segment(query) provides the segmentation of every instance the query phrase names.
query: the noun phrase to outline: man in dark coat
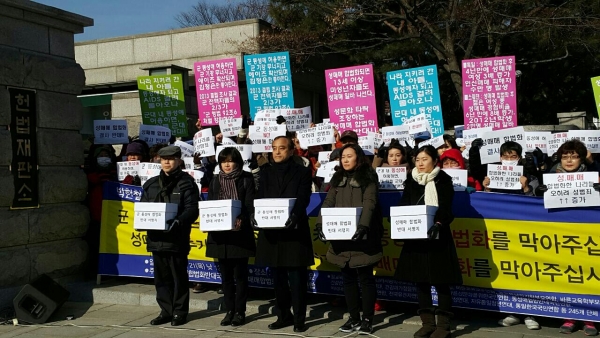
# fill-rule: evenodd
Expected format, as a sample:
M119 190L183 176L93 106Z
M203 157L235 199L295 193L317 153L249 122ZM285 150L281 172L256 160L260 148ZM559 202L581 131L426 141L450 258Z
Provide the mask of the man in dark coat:
M255 264L261 266L269 267L272 273L276 295L276 300L279 311L278 320L268 326L272 330L294 325L294 332L305 332L306 299L308 272L307 267L314 264L312 244L309 225L309 221L306 210L310 202L312 181L310 169L296 163L292 158L294 147L293 141L286 137L276 137L272 144L273 151L272 156L273 162L261 168L259 188L257 198L296 198L291 215L285 224L285 229L263 229L259 231ZM293 306L293 315L289 310Z
M199 196L199 190L193 178L181 170L181 149L176 146L168 146L159 150L158 155L160 156L162 169L159 176L151 178L144 184L141 202L178 203L178 211L175 219L167 221L167 231L153 230L147 232L147 250L152 253L154 265L154 278L157 295L156 299L161 309L160 315L151 321L151 325L159 325L169 322L174 326L185 324L189 310L189 280L187 272L191 225L198 218L199 212L198 206Z

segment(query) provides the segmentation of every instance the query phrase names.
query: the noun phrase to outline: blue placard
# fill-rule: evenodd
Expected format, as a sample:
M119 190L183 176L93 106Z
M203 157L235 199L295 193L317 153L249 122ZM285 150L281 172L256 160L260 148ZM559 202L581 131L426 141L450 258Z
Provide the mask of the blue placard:
M289 52L283 52L264 54L244 55L244 64L251 117L253 120L258 111L266 109L289 108L294 108L294 102Z
M437 67L434 65L422 67L388 72L386 76L389 93L392 120L394 125L402 125L404 121L414 116L425 113L431 125L433 137L443 135L444 129L438 81Z

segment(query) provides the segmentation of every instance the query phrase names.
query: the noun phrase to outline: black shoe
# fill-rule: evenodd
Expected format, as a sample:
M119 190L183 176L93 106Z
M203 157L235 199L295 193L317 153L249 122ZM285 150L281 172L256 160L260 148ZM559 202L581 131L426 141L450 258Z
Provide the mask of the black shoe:
M160 325L165 324L171 321L172 319L172 317L161 314L160 315L152 320L151 320L150 324L153 325Z
M232 320L234 316L234 314L232 311L228 311L226 314L226 315L222 321L220 323L221 326L228 326L232 324Z
M368 319L363 319L361 323L360 327L358 331L359 335L367 335L372 333L373 329L372 325L372 321Z
M350 317L346 323L339 328L339 331L347 333L352 333L350 332L358 331L361 325L361 321Z
M174 315L171 322L171 326L179 326L184 324L188 321L187 320L186 316L180 315Z
M272 330L276 330L284 328L290 326L294 325L294 323L293 319L291 319L283 320L279 318L273 323L268 325L268 328Z
M236 312L234 316L232 321L231 322L231 326L235 327L240 326L245 324L245 314L242 312Z
M297 333L305 332L307 329L307 327L303 324L301 325L294 325L294 327L293 331Z

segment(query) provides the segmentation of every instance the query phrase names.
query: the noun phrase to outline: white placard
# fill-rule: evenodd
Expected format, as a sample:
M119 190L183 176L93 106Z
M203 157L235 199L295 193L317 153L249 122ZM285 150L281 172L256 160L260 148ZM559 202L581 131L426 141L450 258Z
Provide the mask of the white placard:
M332 151L323 151L318 153L318 161L321 165L322 166L330 162L330 155Z
M452 179L452 181L454 188L455 191L465 191L468 186L468 172L467 170L459 169L441 169L444 170Z
M490 179L490 185L487 187L490 189L513 190L521 190L522 188L520 181L521 176L523 176L523 166L490 165L488 167L487 175Z
M282 113L281 115L286 119L286 127L288 131L298 131L310 128L310 126L312 119L311 106L306 107L297 109L281 109Z
M158 144L169 144L171 136L171 132L169 128L161 126L153 125L148 125L140 124L139 131L139 138L144 141L150 146Z
M547 152L548 156L552 156L559 149L561 145L567 141L568 141L568 132L561 132L559 133L555 133L551 135L552 136L547 139Z
M464 125L457 125L455 126L454 127L454 135L455 139L462 138L463 138Z
M419 148L424 146L426 145L430 145L437 149L437 148L442 146L445 145L445 141L443 137L443 135L441 135L436 137L420 142L419 144Z
M335 207L331 208L321 208L323 232L327 240L350 240L356 232L362 211L362 207L355 208L345 207Z
M379 190L403 190L404 186L403 184L407 177L407 167L377 167L376 170L378 176L379 182Z
M187 170L194 170L195 165L193 157L187 157L183 158L184 165L184 169Z
M237 143L232 140L231 139L227 137L223 137L222 140L221 144L224 145L236 145Z
M330 119L328 118L324 118L322 123L325 124L330 124Z
M477 128L465 130L463 130L463 139L466 146L468 150L471 146L472 141L478 138L482 138L484 133L487 132L491 131L494 129L491 127L485 127L481 128Z
M205 157L214 156L215 154L214 139L213 134L211 129L204 129L199 131L194 135L193 140L193 145L194 153L199 155L201 157Z
M586 148L592 153L600 153L600 130L570 130L568 133L568 140L576 139L580 141L585 144Z
M252 148L253 153L259 153L272 152L272 146L273 140L277 137L286 135L286 125L276 125L253 125L249 126L249 138L253 141Z
M194 155L194 146L182 141L178 140L172 145L177 146L181 149L182 157L182 158L189 157L193 157Z
M317 171L316 176L324 178L324 183L329 183L331 179L335 173L335 167L339 165L340 161L331 161L326 164L321 166Z
M600 194L593 188L593 184L598 182L598 172L574 172L572 173L555 173L543 175L543 181L548 189L544 194L544 207L547 209L577 207L591 207L600 206Z
M302 130L296 132L296 134L302 149L307 149L312 146L332 144L335 143L335 139L334 132L330 125L320 125L315 127Z
M358 144L362 149L366 156L367 155L374 155L374 152L376 148L376 133L372 132L369 132L368 135L364 136L359 136L358 139Z
M409 130L409 134L413 135L416 138L422 136L430 135L431 129L430 123L425 114L422 113L412 117L402 124L407 126Z
M151 178L159 175L161 170L161 165L158 163L154 163L142 162L139 166L139 170L138 174L140 178L142 186Z
M138 175L140 167L140 161L127 161L123 162L117 162L117 171L118 181L122 181L129 175L134 176Z
M129 142L128 135L127 120L94 120L94 144L128 144Z
M254 125L277 125L277 117L280 115L277 110L273 109L268 109L266 110L258 111L254 119Z
M216 150L216 154L217 160L219 155L223 149L231 147L235 148L239 151L244 162L243 171L251 172L249 165L253 155L252 150L252 144L242 144L238 145L235 145L221 146L217 146ZM214 173L218 174L220 171L219 165L216 165Z
M527 147L526 151L530 152L535 151L537 147L544 153L548 152L547 146L548 144L548 140L551 136L551 132L525 132L525 139Z
M199 170L183 170L187 173L193 178L197 185L200 192L202 190L201 179L203 178L204 174L204 172Z
M413 136L409 132L409 127L406 125L400 125L398 126L393 126L385 127L381 128L382 139L386 146L390 146L391 139L398 139L401 145L404 146L406 142L414 142Z
M513 127L515 128L510 128L487 132L483 134L483 145L480 149L481 164L495 163L499 162L501 157L500 150L501 145L508 141L513 141L518 143L522 146L523 152L522 154L517 154L522 158L527 147L524 135L524 131L523 127Z
M224 137L233 137L238 135L240 128L241 130L243 119L241 118L234 118L230 119L223 119L219 120L219 125L221 133Z

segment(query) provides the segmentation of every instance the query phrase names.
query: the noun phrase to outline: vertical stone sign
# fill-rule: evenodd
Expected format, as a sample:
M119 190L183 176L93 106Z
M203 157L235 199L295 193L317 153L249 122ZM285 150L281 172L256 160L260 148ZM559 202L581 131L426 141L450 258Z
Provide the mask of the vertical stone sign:
M171 75L144 76L137 79L143 124L148 125L157 125L166 127L170 129L172 134L179 137L188 136L185 106L185 101L182 77L179 73Z

